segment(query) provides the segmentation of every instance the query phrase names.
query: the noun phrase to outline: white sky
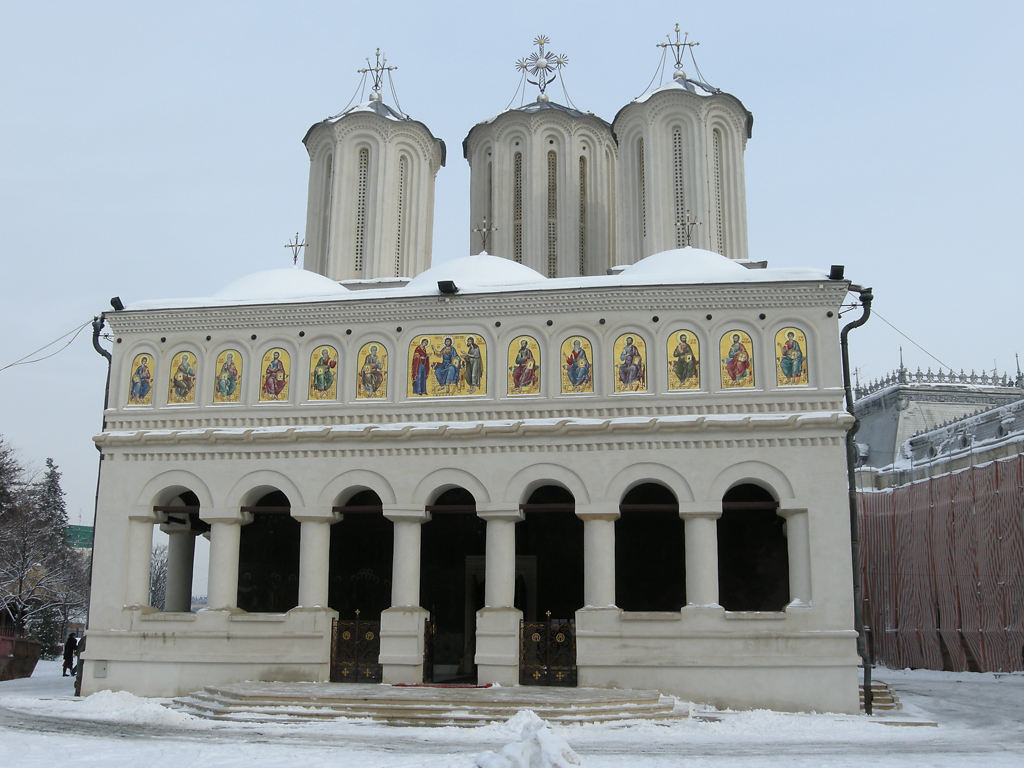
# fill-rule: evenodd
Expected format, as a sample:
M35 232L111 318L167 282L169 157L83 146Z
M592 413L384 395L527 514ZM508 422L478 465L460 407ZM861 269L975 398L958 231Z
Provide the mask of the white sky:
M1010 2L738 2L680 6L659 2L565 2L531 6L404 2L383 4L327 2L29 3L0 0L0 241L4 250L2 317L8 336L1 367L109 308L108 299L209 295L242 274L289 264L285 241L304 229L308 159L300 140L309 126L347 105L358 82L357 70L379 45L398 69L394 76L401 106L448 144L448 166L438 173L434 259L468 253L468 171L460 145L472 125L505 109L519 81L513 62L531 52L534 35L548 34L552 50L569 55L566 82L574 104L607 119L648 85L661 52L654 47L677 22L700 44L696 59L708 81L739 97L756 118L746 155L750 256L774 267L846 265L849 279L875 288L877 312L953 367L1015 369L1018 291L1018 180L1024 176L1019 137L1022 119L1017 53L1024 6ZM52 455L64 473L72 522L91 523L97 456L90 439L100 425L106 364L92 349L87 328L69 348L45 362L0 371L0 431L33 468ZM851 334L851 359L868 379L896 367L901 343L909 366L937 364L877 318Z

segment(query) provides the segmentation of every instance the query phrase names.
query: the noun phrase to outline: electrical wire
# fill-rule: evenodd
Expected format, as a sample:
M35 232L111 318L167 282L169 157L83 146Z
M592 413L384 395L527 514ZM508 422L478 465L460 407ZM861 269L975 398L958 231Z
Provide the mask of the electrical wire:
M905 333L894 325L874 309L873 315L877 317L906 339L911 343L946 369L952 371L952 367L942 361Z
M40 362L54 356L64 350L76 339L83 329L89 325L93 321L90 319L80 325L64 333L52 341L16 360L0 368L0 371L16 366ZM35 359L29 359L52 346L56 344L69 335L73 335L65 344L58 349L42 357Z

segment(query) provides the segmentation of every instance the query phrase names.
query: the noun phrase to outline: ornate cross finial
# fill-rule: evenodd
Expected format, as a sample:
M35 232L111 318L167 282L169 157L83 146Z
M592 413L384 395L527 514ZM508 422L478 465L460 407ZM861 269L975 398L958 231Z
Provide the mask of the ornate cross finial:
M473 232L480 234L482 251L487 252L487 242L489 233L497 231L498 227L488 226L488 221L486 216L483 216L481 224L473 228Z
M538 46L538 52L531 53L528 57L519 59L516 63L516 69L536 78L532 81L528 76L526 81L538 86L540 91L538 101L547 102L549 98L546 93L546 87L556 79L556 73L568 64L568 57L563 54L554 54L545 51L544 46L550 43L550 39L542 34L534 38L533 43Z
M689 209L683 212L683 219L675 223L681 237L682 243L682 247L686 247L690 246L694 227L700 223L696 220L692 219Z
M382 81L384 74L398 69L396 66L388 66L386 56L382 54L379 46L375 52L376 62L372 65L368 57L366 59L367 67L358 69L357 72L361 74L371 73L372 79L372 92L370 96L370 101L380 101L382 97L381 95Z
M675 36L675 41L673 42L670 35L666 35L668 42L655 44L663 49L672 48L675 63L674 67L676 71L674 75L674 79L685 79L685 74L682 60L684 53L684 48L692 48L699 45L699 42L688 41L688 32L684 34L682 40L680 40L680 28L677 22L674 28Z
M284 247L293 249L293 265L297 265L298 256L301 249L307 246L307 244L304 240L300 243L298 231L296 232L294 240L285 244Z

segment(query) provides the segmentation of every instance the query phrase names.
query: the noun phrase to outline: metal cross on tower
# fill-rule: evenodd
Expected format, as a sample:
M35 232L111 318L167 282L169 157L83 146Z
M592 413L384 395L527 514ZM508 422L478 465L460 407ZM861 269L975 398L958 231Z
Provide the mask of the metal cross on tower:
M700 42L688 41L688 32L684 34L682 40L680 40L680 28L677 22L674 28L675 36L675 41L673 42L670 35L666 35L668 42L655 44L659 47L664 49L671 48L675 61L674 69L684 77L682 58L683 58L685 48L689 48L692 56L692 48L698 46Z
M286 243L284 247L293 249L293 265L297 265L298 256L301 249L307 246L307 244L304 240L300 243L299 235L297 231L294 240Z
M488 221L486 215L482 220L481 224L473 228L473 232L480 234L482 251L487 252L487 241L489 233L497 231L497 227L488 226Z
M542 34L534 38L533 43L538 46L538 51L531 54L527 57L519 59L516 63L517 70L533 76L534 80L527 77L527 82L538 86L540 91L539 101L545 102L550 99L546 94L546 87L556 79L556 73L568 64L568 57L563 54L554 54L545 51L544 46L550 43L550 39Z
M397 66L388 66L386 56L382 54L380 48L377 48L375 52L376 63L372 65L368 57L366 59L367 67L356 70L360 74L370 73L372 78L372 92L370 99L374 101L381 101L381 96L382 82L384 74L397 70Z
M682 230L678 233L682 236L682 247L688 247L691 243L692 234L694 227L700 223L696 220L691 219L690 213L687 209L683 215L683 219L676 222L677 230Z

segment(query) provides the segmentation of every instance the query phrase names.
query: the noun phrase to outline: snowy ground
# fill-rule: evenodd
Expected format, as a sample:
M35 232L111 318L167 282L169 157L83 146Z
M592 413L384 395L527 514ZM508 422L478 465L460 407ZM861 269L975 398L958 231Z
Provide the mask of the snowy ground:
M206 721L166 709L158 700L105 691L81 700L73 698L71 678L61 678L59 662L41 662L32 679L0 682L0 766L138 766L164 768L193 765L205 768L297 765L378 767L421 766L428 768L559 768L580 765L590 768L625 768L629 766L799 766L983 766L996 768L1024 766L1024 675L965 674L878 670L875 678L893 684L905 707L899 716L796 715L767 712L705 712L710 716L666 724L638 721L623 725L549 726L525 711L507 722L480 728L401 728L349 721L307 724L249 724ZM884 724L893 720L937 723L937 727L901 727Z

